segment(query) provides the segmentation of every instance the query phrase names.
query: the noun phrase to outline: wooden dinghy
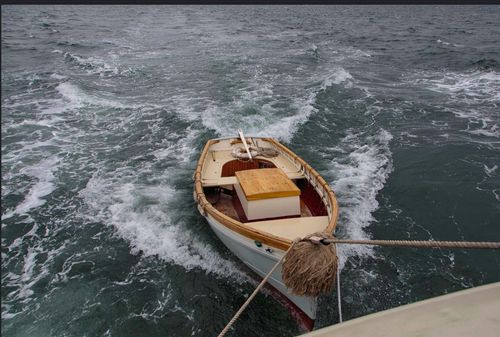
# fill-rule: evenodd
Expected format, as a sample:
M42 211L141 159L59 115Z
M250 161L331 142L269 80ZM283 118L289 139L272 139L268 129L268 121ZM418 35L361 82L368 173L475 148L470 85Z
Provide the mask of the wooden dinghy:
M207 220L211 228L224 244L241 260L263 278L284 254L294 239L318 232L334 233L338 214L338 206L334 193L322 177L307 163L275 139L262 137L244 137L240 130L240 137L231 137L209 140L203 150L194 175L195 186L194 197L200 212ZM317 305L316 298L295 295L282 283L281 266L270 276L269 283L286 298L296 317L311 331L314 323Z

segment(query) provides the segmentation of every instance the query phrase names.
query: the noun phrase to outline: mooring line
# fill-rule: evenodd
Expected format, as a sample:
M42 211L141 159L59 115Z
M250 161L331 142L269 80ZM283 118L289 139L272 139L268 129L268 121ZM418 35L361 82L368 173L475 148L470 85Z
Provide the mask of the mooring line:
M337 300L338 304L339 322L341 323L343 322L342 313L341 301L340 282L340 264L338 264L337 267L337 272L336 276L337 280ZM337 252L339 251L337 250L336 250Z
M330 235L323 233L316 233L301 239L299 238L294 240L288 249L268 273L254 291L240 308L217 337L223 337L261 289L267 281L271 275L294 247L299 242L303 243L308 241L316 245L343 244L357 244L404 247L427 248L451 248L474 249L500 249L500 242L478 242L456 241L431 241L399 240L351 240L337 239ZM283 282L295 293L307 296L317 296L321 293L323 289L318 289L309 286L316 281L306 277L293 287L293 281L287 280L282 273ZM339 321L342 322L341 296L340 289L340 269L338 265L333 270L332 274L336 272L337 290L337 297L339 316ZM296 264L296 258L290 257L286 260L284 268L292 268L294 272L292 273L295 278L299 274L294 266L285 266L288 264ZM313 250L314 254L322 254L326 253L335 257L334 262L337 264L336 250L331 251ZM332 271L326 266L322 266L325 272L329 273ZM330 286L327 285L326 289L332 287L330 282ZM336 275L332 275L331 281ZM324 281L325 276L320 278ZM305 248L301 245L301 249Z
M407 240L353 240L331 239L323 239L325 240L320 240L322 243L349 244L384 246L402 247L425 248L452 248L475 249L500 249L500 242L484 241L475 242L473 241L435 241L431 240L427 241Z
M240 308L218 336L219 337L224 336L237 319L250 303L267 281L271 275L283 260L287 254L298 241L300 239L295 239L292 243L288 249L279 260L273 267L246 301Z
M332 243L337 244L349 244L372 245L387 246L402 247L425 248L451 248L474 249L500 249L500 242L494 242L484 241L480 242L460 241L447 241L421 240L423 241L415 240L355 240L331 238L325 238L312 236L307 239L312 242L318 242L324 244L328 244Z

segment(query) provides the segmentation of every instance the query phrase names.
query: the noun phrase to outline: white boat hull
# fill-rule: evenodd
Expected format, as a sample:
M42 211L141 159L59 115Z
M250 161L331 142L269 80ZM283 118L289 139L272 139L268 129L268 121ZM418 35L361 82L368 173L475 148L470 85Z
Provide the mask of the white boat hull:
M243 262L261 277L265 277L272 268L284 254L284 251L261 244L262 246L258 248L256 242L229 229L220 223L209 215L205 216L213 231L224 244ZM293 294L284 284L281 277L281 264L273 273L268 280L270 284L289 300L311 320L314 321L316 317L317 299L312 297L298 296Z
M334 232L338 215L338 205L334 194L327 182L307 163L275 139L266 137L255 137L249 139L240 134L239 138L224 138L208 140L201 154L193 176L194 186L193 196L199 210L219 238L237 257L261 277L265 277L281 258L295 238L302 237L318 232ZM281 277L282 269L279 265L269 279L268 284L274 298L287 308L303 329L312 330L316 316L317 302L316 297L295 296L284 284ZM240 153L242 148L250 144L258 154L253 162L235 159L234 151ZM299 201L299 210L292 205L294 201ZM240 173L247 170L254 170L244 174ZM266 169L265 173L257 169ZM284 206L291 207L285 211Z

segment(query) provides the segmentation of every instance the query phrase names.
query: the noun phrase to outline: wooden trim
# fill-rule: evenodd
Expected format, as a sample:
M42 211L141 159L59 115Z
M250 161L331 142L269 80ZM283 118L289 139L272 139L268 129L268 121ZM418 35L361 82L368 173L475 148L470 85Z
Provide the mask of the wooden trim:
M206 214L206 216L210 216L226 227L248 238L259 241L269 246L279 249L284 250L288 249L292 241L264 232L255 229L227 216L213 207L207 200L203 191L201 180L201 174L205 158L211 145L218 142L217 140L209 140L206 144L201 154L197 164L194 176L195 180L194 184L197 203ZM286 153L295 161L299 162L305 170L316 179L317 184L313 184L312 179L307 179L314 185L319 184L327 193L331 208L331 215L329 224L324 232L332 233L335 229L338 216L338 205L334 193L324 179L309 165L303 160L276 140L271 138L264 138L262 139L273 144L281 151Z

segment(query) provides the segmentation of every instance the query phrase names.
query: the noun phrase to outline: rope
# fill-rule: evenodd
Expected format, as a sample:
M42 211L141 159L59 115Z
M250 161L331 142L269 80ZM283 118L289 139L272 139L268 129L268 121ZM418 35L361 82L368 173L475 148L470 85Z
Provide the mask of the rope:
M315 240L315 238L310 238L311 242L318 241L326 245L331 243L340 244L353 244L372 245L387 246L408 247L423 248L421 247L434 248L453 248L476 249L500 249L500 242L479 242L457 241L428 241L406 240L358 240L336 239L325 239Z
M312 243L328 245L332 243L335 244L353 244L374 245L385 246L408 247L413 247L418 248L422 247L433 248L454 248L477 249L495 249L500 250L500 242L478 242L456 241L427 241L405 240L351 240L323 238L318 236L313 235L301 241L308 240L312 242ZM284 254L268 273L254 291L248 298L217 337L223 337L228 331L257 294L264 285L275 270L300 239L295 239ZM340 270L337 269L337 285L339 316L340 323L342 321L340 287Z
M343 322L342 315L341 299L340 284L340 267L338 264L337 269L337 276L336 274L337 282L337 299L339 318L339 322L341 323Z
M245 309L250 303L267 281L271 275L286 256L291 249L299 240L294 240L287 251L285 253L273 267L246 301L240 308L218 336L219 337L223 337Z
M259 156L262 156L268 158L272 158L278 156L279 152L276 150L272 148L257 147L257 149L256 149Z

